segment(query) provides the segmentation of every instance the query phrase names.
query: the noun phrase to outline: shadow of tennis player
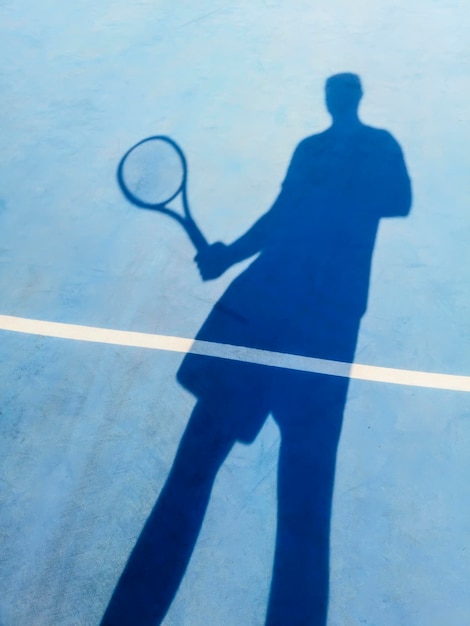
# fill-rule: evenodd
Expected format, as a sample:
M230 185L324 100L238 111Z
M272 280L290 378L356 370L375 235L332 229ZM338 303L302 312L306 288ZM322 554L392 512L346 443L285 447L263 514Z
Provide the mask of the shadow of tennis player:
M122 574L101 624L106 625L160 625L179 587L197 539L217 472L236 441L252 442L270 413L282 433L278 474L278 516L274 566L266 620L268 626L325 626L327 613L329 570L329 533L336 455L349 379L188 354L178 373L178 381L198 398L165 485ZM360 81L355 74L338 74L326 82L326 104L334 122L326 131L303 140L295 151L279 196L272 207L250 230L231 245L216 243L200 253L196 259L203 279L218 278L230 265L258 254L254 262L228 287L199 332L196 339L346 362L353 361L360 319L366 310L371 260L380 218L408 215L411 203L410 183L400 146L388 132L364 125L357 115L362 92Z

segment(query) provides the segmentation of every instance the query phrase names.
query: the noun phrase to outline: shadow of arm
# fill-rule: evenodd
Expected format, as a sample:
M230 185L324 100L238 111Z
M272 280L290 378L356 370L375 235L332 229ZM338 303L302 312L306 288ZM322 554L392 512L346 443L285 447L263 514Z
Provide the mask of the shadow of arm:
M395 139L387 133L387 138L383 168L380 195L381 200L378 208L380 213L381 217L405 217L409 214L412 203L412 194L411 183L401 147Z
M303 172L304 157L303 152L303 141L297 147L290 162L280 193L269 211L262 215L248 231L228 247L232 265L251 257L260 252L272 240L273 236L277 235L286 224L290 209L295 201L296 196L300 193L304 177Z

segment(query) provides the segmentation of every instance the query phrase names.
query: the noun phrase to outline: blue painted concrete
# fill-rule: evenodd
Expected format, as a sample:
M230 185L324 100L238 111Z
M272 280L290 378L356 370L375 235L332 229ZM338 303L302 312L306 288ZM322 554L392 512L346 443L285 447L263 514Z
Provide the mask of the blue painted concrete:
M460 374L470 373L469 213L468 23L470 8L463 2L387 1L373 6L368 2L239 2L233 9L213 0L190 3L67 2L44 1L36 6L22 0L1 3L2 95L2 150L0 156L0 297L2 314L192 337L239 268L212 283L202 284L192 260L193 250L181 230L171 222L136 210L125 202L115 184L115 168L124 151L140 139L156 132L173 136L184 148L190 165L189 194L194 215L210 240L233 240L247 229L274 199L297 141L328 126L322 95L325 78L348 69L361 75L365 92L361 113L366 122L391 131L403 147L414 190L413 212L407 220L382 223L375 252L369 306L361 327L357 362ZM122 568L172 464L174 453L194 401L174 380L181 359L178 355L1 333L2 547L0 621L4 625L98 624ZM353 382L350 391L338 461L332 535L330 626L468 624L469 449L468 398L463 394ZM279 432L270 420L252 446L237 446L221 470L193 560L165 623L169 625L263 624L275 535L275 485Z

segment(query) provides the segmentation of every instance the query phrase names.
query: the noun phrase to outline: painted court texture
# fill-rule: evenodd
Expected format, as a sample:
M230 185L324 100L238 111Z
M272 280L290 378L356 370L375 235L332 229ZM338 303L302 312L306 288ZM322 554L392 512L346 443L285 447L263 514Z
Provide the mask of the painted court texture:
M271 401L250 436L237 432L216 478L190 561L162 623L166 626L258 625L313 626L463 626L470 623L468 538L470 534L470 252L469 3L458 1L241 0L232 6L218 0L124 2L2 0L0 4L1 95L0 150L0 625L89 626L100 624L131 553L172 469L178 446L197 401L210 387L194 383L194 364L207 363L218 415L209 432L232 422L231 405L218 401L220 390L250 410L260 388L269 389ZM281 216L270 232L292 234L299 246L283 247L273 238L275 252L237 263L216 280L201 280L191 243L179 224L155 212L139 210L124 198L115 179L118 162L130 147L150 135L169 135L183 148L188 164L188 197L192 214L209 242L238 240L272 206L281 190L299 190L297 147L306 137L320 135L331 123L325 103L325 80L343 71L358 74L364 91L359 111L363 123L388 132L373 145L396 141L412 186L412 206L382 212L373 251L366 313L331 321L326 304L324 336L346 339L338 345L315 336L293 282L307 221L296 230ZM328 506L312 500L314 514L327 512L324 526L299 525L306 532L304 545L288 535L278 504L287 502L287 512L315 472L282 487L281 441L299 459L287 417L308 405L345 394L345 409L336 461L326 577L280 567L277 550L313 546L330 522ZM383 204L399 195L397 180L374 158L366 168L385 184L364 188L365 177L339 134L312 145L309 159L327 169L346 162L357 198L372 203L385 188ZM306 608L310 600L299 596L285 614L270 601L292 579L319 589L329 580L328 618ZM351 270L343 249L327 250L326 238L318 237L319 261ZM240 339L235 321L243 314L258 329L253 340ZM333 434L329 461L313 444L310 457L330 472L335 455ZM295 331L315 340L318 353L295 348ZM317 182L330 206L344 207L343 196ZM362 241L362 223L344 217L345 231ZM221 325L221 303L227 305L232 326ZM187 510L199 507L194 491L187 495ZM285 332L267 332L285 318ZM178 530L183 516L169 518ZM312 437L326 436L320 424ZM123 618L122 625L145 623ZM329 285L320 293L338 294Z

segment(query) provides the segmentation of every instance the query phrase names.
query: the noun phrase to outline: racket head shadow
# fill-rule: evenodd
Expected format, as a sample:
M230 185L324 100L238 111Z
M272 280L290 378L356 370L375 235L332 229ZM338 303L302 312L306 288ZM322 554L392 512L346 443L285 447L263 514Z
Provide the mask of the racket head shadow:
M167 212L164 207L175 198L181 191L185 189L187 176L187 163L183 152L176 142L169 137L162 135L148 137L140 141L129 149L122 158L117 168L117 181L123 194L129 202L141 208L160 210Z

